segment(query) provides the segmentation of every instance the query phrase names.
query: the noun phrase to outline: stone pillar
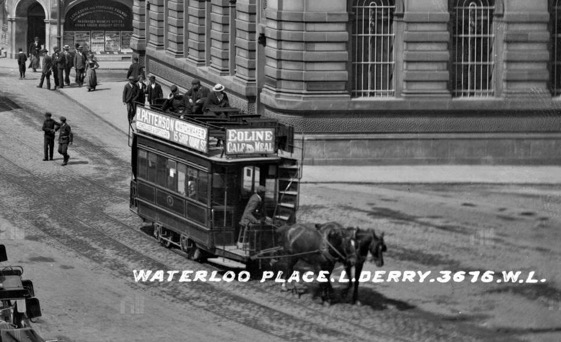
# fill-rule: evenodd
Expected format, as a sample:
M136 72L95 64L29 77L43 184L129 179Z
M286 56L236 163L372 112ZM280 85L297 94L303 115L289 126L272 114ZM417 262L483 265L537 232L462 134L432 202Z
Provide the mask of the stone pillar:
M184 0L189 1L188 16L188 42L187 40L188 48L188 60L199 66L205 65L205 0Z
M549 78L548 64L550 59L550 52L547 47L550 42L550 33L548 28L549 20L547 1L535 1L511 0L505 9L504 16L504 40L502 56L503 72L502 79L504 97L518 97L522 95L534 96L540 94L549 96L548 82Z
M166 53L175 57L183 56L184 49L183 46L184 42L183 29L184 21L183 4L183 0L169 0L167 6L168 6L167 21L167 44Z
M16 54L17 55L18 51L15 44L16 38L16 18L12 17L8 18L8 23L9 27L8 29L9 49L7 55L7 57L11 58L15 58Z
M335 101L350 98L347 88L349 55L348 48L349 35L348 26L349 17L346 0L286 0L282 1L268 1L266 11L267 25L265 30L266 48L265 84L261 96L261 101L266 107L286 110L301 109L303 104L314 107L315 102Z
M449 43L450 39L449 24L450 17L447 0L419 0L415 1L408 1L408 5L403 17L405 28L403 35L403 84L402 97L451 97L448 85L450 78L450 73L448 67L450 60ZM400 74L400 69L396 72Z
M149 41L149 46L155 49L160 50L164 49L164 29L165 31L164 22L164 0L150 0L150 10L148 14L150 18L150 22L149 33L150 36Z
M211 21L210 40L210 66L212 70L223 76L229 74L229 66L230 28L230 5L228 0L211 0L211 12L209 13Z
M236 23L236 39L235 43L236 47L236 52L235 63L236 67L235 78L240 81L245 82L255 82L256 78L256 43L257 39L256 28L256 5L255 0L239 0L236 5L237 16Z
M146 48L146 25L145 27L146 19L146 0L135 0L133 4L132 10L133 14L133 33L131 39L131 47L135 53L136 53L140 56L144 56Z

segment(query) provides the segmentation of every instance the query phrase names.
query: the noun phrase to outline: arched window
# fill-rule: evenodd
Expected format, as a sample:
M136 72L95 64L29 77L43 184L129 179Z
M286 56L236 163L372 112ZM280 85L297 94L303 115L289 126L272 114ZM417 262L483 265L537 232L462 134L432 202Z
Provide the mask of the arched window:
M393 76L395 63L393 44L394 44L393 17L395 9L395 1L389 0L354 0L352 10L354 17L352 32L352 97L386 97L394 95L395 89Z
M551 90L553 95L557 96L561 94L561 5L558 0L551 0L551 6L550 16L551 20L552 54L550 73L551 71Z
M453 39L452 44L452 92L455 97L482 97L494 95L493 77L494 69L493 47L494 41L493 19L494 5L494 0L453 0L451 18Z

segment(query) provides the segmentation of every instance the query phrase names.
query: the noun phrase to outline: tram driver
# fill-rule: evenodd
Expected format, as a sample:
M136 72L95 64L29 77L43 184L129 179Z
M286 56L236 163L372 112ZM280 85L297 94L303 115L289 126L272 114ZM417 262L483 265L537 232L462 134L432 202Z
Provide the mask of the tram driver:
M255 188L255 193L250 198L246 206L240 221L240 231L238 239L238 248L241 248L249 242L247 239L247 232L248 228L254 225L260 225L263 223L272 223L272 219L266 216L264 202L266 191L266 187L260 185Z

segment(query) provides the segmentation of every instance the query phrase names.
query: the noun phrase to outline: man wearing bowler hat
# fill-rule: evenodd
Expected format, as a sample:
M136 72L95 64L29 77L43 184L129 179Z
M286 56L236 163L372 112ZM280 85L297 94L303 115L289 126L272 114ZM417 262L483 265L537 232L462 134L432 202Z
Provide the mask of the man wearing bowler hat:
M43 161L53 160L54 147L55 135L56 130L58 130L61 125L50 117L53 115L49 112L45 112L45 119L42 130L44 131L44 157Z
M60 118L61 123L59 129L60 133L59 134L59 145L58 152L64 157L62 166L66 166L70 157L68 153L68 145L71 145L73 142L73 135L71 131L71 127L66 123L66 119L63 115Z

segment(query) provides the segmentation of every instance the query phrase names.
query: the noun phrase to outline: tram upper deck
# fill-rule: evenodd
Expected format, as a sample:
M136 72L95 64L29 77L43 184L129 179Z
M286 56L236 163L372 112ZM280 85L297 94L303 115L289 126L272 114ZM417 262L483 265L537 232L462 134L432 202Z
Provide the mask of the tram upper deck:
M212 111L207 115L188 115L181 117L159 111L138 106L135 123L137 135L155 136L176 147L186 148L193 154L218 163L229 163L279 159L282 155L293 153L294 135L293 127L281 123L273 119L263 119L259 115L249 114L241 114L237 108L221 108L216 110L222 112L224 117L216 117Z

